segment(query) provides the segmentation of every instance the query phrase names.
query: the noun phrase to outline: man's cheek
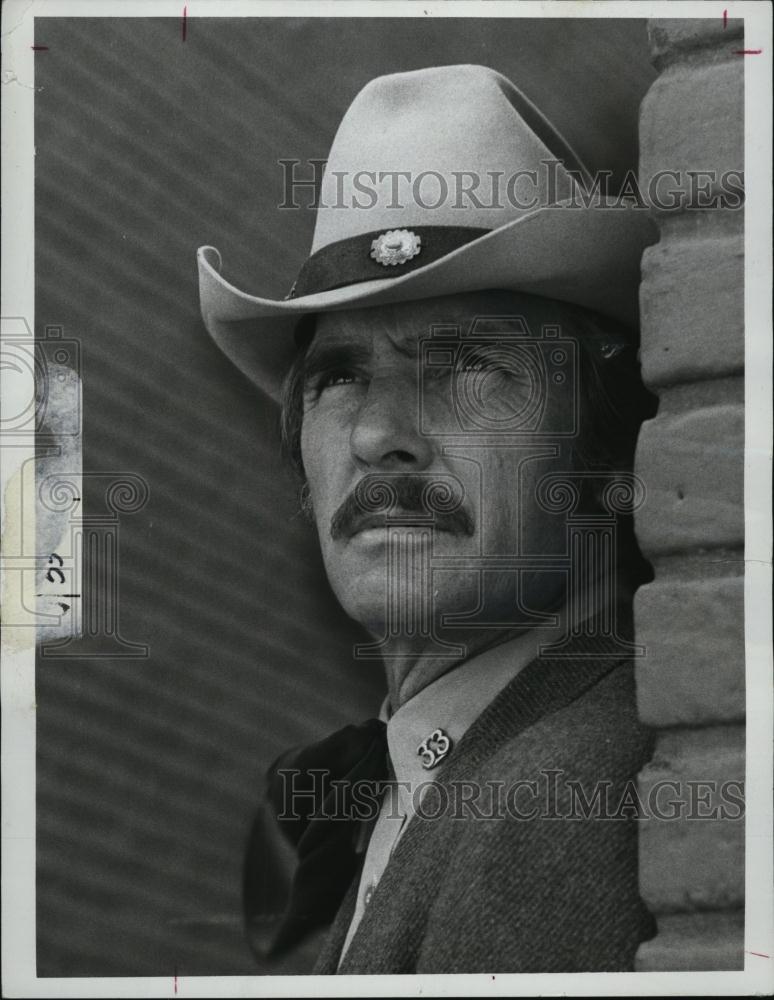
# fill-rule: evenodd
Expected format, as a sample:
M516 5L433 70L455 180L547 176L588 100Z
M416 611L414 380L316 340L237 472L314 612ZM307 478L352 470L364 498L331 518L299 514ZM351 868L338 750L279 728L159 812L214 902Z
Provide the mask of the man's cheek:
M331 501L325 488L325 484L320 477L312 474L309 479L309 490L315 521L322 537L323 537L325 524L330 522L331 511L328 510L331 505Z
M311 454L315 455L306 468L307 475L308 489L315 521L322 543L329 539L331 519L342 500L345 496L337 496L334 478L329 463L323 464L320 460L322 456L319 449Z

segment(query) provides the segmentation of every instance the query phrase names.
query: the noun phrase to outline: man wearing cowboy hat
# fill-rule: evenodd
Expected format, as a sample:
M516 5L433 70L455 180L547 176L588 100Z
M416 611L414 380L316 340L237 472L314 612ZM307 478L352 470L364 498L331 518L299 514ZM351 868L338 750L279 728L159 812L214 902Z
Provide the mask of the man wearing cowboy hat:
M270 771L267 806L258 817L247 855L246 907L252 941L263 954L278 955L332 921L315 971L350 973L612 971L632 969L637 946L654 932L639 896L633 782L652 749L635 707L628 599L641 571L621 490L636 504L636 484L627 476L636 429L649 403L638 379L634 335L640 254L653 235L644 213L625 205L610 209L588 193L590 176L566 141L510 81L486 67L456 65L378 78L356 96L334 139L323 180L312 251L285 301L273 301L242 293L221 277L219 252L208 246L198 251L202 313L211 336L259 388L282 402L285 443L302 478L304 505L317 527L328 579L341 605L374 638L356 651L360 659L384 663L388 692L379 717L280 758ZM472 188L483 178L490 180L486 200Z

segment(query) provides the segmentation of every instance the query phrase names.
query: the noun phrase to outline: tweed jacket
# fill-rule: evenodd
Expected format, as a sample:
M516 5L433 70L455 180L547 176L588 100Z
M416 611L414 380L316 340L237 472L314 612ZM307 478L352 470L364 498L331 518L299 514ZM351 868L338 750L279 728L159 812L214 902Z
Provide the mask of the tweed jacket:
M447 792L436 801L460 803L460 787L487 789L491 799L479 798L479 813L448 806L433 820L430 807L411 818L368 905L340 966L340 956L354 910L360 874L356 873L313 968L317 974L632 971L637 947L655 933L654 921L639 897L635 776L652 755L652 735L637 719L632 660L596 655L601 646L588 639L575 644L566 658L534 660L508 684L466 732L436 780Z

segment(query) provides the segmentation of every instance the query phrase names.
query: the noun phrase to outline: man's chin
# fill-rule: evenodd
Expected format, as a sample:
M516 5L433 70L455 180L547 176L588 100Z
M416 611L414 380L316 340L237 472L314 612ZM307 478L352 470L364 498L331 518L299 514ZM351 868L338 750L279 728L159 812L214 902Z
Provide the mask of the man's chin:
M396 574L388 591L384 572L371 572L359 574L353 573L346 577L331 581L336 596L344 611L373 635L379 637L429 631L429 623L435 619L437 623L440 614L467 614L476 607L476 588L455 587L452 592L436 588L434 593L429 590L427 577L424 573Z

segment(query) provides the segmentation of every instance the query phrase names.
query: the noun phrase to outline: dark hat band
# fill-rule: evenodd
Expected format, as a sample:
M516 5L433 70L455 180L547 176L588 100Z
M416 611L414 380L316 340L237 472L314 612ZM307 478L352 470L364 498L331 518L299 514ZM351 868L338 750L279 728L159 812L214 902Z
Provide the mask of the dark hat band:
M286 298L296 298L370 280L395 278L436 261L458 248L488 233L491 229L479 227L417 226L410 228L391 230L380 230L362 234L329 244L308 258ZM374 249L374 241L383 240L391 232L405 233L414 237L418 247L410 258L392 263L381 261L379 251Z

